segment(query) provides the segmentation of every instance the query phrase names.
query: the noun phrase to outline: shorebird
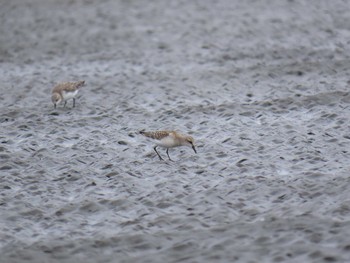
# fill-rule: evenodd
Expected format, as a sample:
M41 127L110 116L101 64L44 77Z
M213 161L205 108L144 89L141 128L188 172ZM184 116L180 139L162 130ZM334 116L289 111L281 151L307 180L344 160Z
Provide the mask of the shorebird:
M78 93L80 88L85 85L85 81L79 81L77 82L66 82L56 85L52 91L52 95L51 99L54 105L54 108L63 101L64 101L64 106L65 108L68 99L73 99L73 107L75 107L75 97Z
M155 140L155 141L157 145L153 148L157 154L161 161L163 159L158 152L157 149L158 146L165 148L166 148L166 152L168 157L170 161L172 161L169 155L169 148L172 148L182 146L186 146L190 147L195 151L193 152L197 153L194 143L194 139L190 136L181 134L175 131L151 131L153 132L140 131L140 134L152 139Z

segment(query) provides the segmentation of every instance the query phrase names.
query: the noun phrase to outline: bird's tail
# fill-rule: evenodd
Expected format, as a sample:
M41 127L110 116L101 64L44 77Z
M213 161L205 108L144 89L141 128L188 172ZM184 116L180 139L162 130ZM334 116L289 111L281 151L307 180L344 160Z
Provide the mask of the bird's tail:
M145 130L141 130L140 132L139 130L139 134L146 136L147 132Z
M155 133L153 132L148 132L144 130L141 130L139 133L144 136L150 138L155 139Z
M77 88L79 89L85 85L85 80L81 81L78 81L77 84Z

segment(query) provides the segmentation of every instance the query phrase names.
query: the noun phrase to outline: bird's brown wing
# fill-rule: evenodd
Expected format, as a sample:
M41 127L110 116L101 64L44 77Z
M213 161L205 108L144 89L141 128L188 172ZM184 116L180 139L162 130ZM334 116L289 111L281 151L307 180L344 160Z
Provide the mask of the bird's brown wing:
M153 139L160 140L170 135L171 133L171 131L155 131L149 132L141 131L140 133L145 136Z
M52 92L53 93L58 92L56 93L61 93L62 91L71 92L72 92L81 87L84 83L84 81L80 81L78 82L67 82L61 83L55 86Z

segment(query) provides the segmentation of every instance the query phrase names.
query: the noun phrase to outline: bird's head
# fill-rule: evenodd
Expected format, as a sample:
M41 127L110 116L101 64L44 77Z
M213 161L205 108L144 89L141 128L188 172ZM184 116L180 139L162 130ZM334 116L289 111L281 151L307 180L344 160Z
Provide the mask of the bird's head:
M194 139L190 136L186 136L185 140L185 144L189 147L190 147L195 151L193 152L197 153L195 146Z
M61 98L60 94L56 93L53 93L51 99L53 103L55 108L56 108L56 105L60 104L62 100L62 96Z

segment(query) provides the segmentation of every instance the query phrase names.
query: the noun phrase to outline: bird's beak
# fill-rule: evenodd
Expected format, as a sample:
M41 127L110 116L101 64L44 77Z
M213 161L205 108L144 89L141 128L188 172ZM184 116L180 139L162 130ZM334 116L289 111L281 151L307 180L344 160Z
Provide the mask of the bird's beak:
M54 103L54 107L56 110L56 103Z
M196 154L197 154L197 153L196 149L194 145L192 145L192 148Z

